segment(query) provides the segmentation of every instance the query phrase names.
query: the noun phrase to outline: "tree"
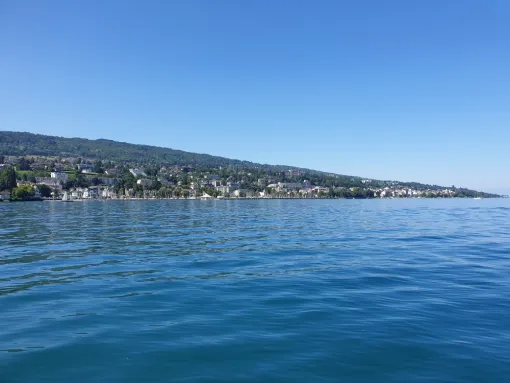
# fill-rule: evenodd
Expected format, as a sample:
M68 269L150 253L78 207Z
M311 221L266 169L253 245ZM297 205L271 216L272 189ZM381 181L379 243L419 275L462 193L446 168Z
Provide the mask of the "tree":
M75 187L88 187L89 185L89 183L86 178L81 175L78 175L75 182Z
M106 161L108 162L103 163L103 168L106 169L110 169L114 167L114 164L110 161Z
M101 160L98 160L97 162L96 160L93 166L92 171L95 173L104 173L103 165Z
M5 169L4 171L0 171L0 191L3 191L8 189L7 186L7 173Z
M16 176L16 172L14 168L10 167L5 170L5 189L12 191L17 185Z
M67 182L63 184L63 189L68 190L74 187L75 187L76 181L74 180L68 180Z
M19 165L19 170L30 170L30 164L28 160L23 157L19 160L19 162L18 167Z
M42 197L51 197L52 190L48 185L42 184L37 186L39 187L38 188L40 193Z
M145 168L145 173L149 176L153 177L157 176L158 170L158 168L153 166L150 166Z
M0 164L3 164L5 161L5 156L1 155L0 156Z
M21 185L21 186L14 188L12 194L12 198L16 200L26 200L35 195L35 191L33 187L29 185Z
M166 187L161 187L157 192L158 197L161 198L168 198L168 197L170 194L170 190Z

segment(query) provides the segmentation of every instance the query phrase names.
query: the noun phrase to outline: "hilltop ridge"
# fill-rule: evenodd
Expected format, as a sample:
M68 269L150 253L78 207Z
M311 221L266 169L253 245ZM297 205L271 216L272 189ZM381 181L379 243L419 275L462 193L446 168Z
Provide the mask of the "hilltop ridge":
M0 154L14 156L27 156L80 157L92 160L112 161L117 163L161 166L178 165L207 166L211 167L226 166L236 166L262 168L267 168L276 170L283 169L301 169L297 167L290 166L261 164L240 160L206 154L196 153L163 147L128 143L104 139L98 139L94 140L76 137L72 138L44 135L26 132L0 131ZM303 170L313 171L308 168Z

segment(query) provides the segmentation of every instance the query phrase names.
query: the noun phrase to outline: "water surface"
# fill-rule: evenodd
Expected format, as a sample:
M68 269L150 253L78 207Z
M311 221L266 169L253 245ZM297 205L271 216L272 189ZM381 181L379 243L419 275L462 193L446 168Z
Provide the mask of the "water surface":
M238 382L504 382L510 378L510 200L290 200L216 201L129 201L66 203L0 203L0 382Z

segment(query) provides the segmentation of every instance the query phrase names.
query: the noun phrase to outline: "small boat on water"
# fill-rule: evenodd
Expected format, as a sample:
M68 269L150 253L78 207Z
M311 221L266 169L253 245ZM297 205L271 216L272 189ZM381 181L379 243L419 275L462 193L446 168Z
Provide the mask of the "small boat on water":
M475 200L480 200L483 198L481 197L474 197Z
M67 192L64 192L64 194L62 198L62 202L74 202L71 199L71 198Z
M202 196L199 198L202 200L212 200L213 198L212 196L204 192Z

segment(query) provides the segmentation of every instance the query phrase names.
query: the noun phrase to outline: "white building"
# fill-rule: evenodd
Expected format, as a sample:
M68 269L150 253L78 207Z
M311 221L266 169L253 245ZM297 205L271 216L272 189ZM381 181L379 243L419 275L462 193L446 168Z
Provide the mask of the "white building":
M302 173L301 171L293 169L291 169L282 172L285 172L287 176L292 177L300 176Z
M116 193L114 193L114 191L107 188L103 190L102 190L101 194L102 198L113 199L117 199L118 197Z
M137 168L132 168L134 169L129 169L130 173L135 177L142 176L146 176L146 174L143 169Z
M204 194L199 198L202 200L210 200L214 199L213 197L206 193L202 193Z
M228 194L229 194L234 190L229 186L217 186L215 189L219 192L225 195Z
M276 184L272 184L268 185L268 187L274 189L279 192L284 192L294 190L298 190L302 188L304 186L300 183L291 183L279 182Z
M83 194L85 189L81 188L76 188L71 191L71 198L74 199L81 199L83 198Z
M152 180L148 179L142 179L144 178L137 180L137 184L143 187L148 187L152 186L153 183Z
M254 197L254 195L253 191L249 190L242 189L238 189L233 191L233 195L236 197L241 197L243 194L245 198L250 198Z
M76 165L78 169L79 170L80 170L84 172L88 171L89 172L91 171L92 167L92 165L86 164L78 164Z
M82 195L82 198L85 199L89 199L98 198L99 194L98 189L96 188L89 188L85 189Z
M64 183L68 181L69 177L67 173L59 172L51 172L50 175L52 179L56 179L57 181L62 182Z

